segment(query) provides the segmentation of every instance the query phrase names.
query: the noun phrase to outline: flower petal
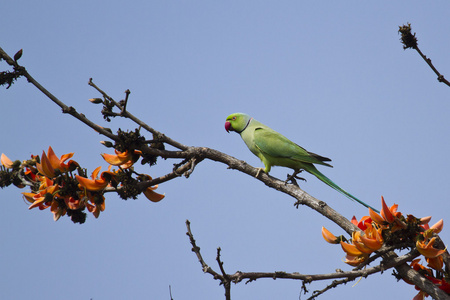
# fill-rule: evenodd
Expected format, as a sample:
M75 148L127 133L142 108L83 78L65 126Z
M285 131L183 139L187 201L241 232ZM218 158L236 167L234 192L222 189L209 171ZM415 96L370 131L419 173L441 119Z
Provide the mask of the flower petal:
M429 267L439 271L442 271L443 265L443 256L441 255L434 258L428 258L426 259Z
M355 245L357 249L361 251L363 253L369 254L373 252L373 250L369 248L362 242L361 237L361 233L360 231L356 231L352 233L352 239L353 245Z
M437 249L433 247L433 245L437 237L433 237L426 245L423 241L418 241L417 240L416 245L418 252L427 258L434 258L439 256L446 252L446 249Z
M45 152L43 152L41 158L41 163L36 163L36 166L39 172L43 175L49 178L51 178L55 177L55 173L50 161L46 155Z
M54 170L55 169L59 169L60 164L60 160L56 155L53 150L51 146L49 146L47 154L47 157L50 163Z
M104 189L109 183L108 181L100 180L93 180L79 176L80 175L75 175L76 178L80 185L90 191L99 191Z
M92 179L96 179L98 178L98 174L101 169L101 166L98 167L92 172L91 177Z
M338 244L339 242L335 235L334 235L328 230L324 227L322 227L322 235L326 242L333 244Z
M420 224L423 225L428 224L432 217L430 216L426 216L428 217L424 217L420 218Z
M25 199L30 203L34 203L35 200L34 197L36 194L34 193L28 193L24 192L22 193Z
M116 155L106 154L107 153L101 154L101 155L105 161L112 165L119 166L126 163L131 159L131 155L128 152L128 150L124 152L120 152L116 150L115 151Z
M443 219L440 220L432 226L429 228L431 229L437 234L441 232L443 228Z
M369 238L365 235L362 235L360 238L362 243L368 248L372 250L372 251L376 251L380 249L381 248L383 244L383 240L381 239L373 238Z
M389 224L393 223L395 219L394 216L389 208L386 204L384 200L384 198L382 195L382 206L381 215Z
M158 202L162 200L165 196L164 194L159 194L153 191L152 190L151 188L147 188L143 193L150 201L154 202Z
M363 255L354 256L350 255L346 255L346 258L344 262L350 265L355 267L359 265L363 262L368 258L368 256L367 254L363 254Z
M30 209L31 209L39 206L45 202L46 198L45 197L41 197L37 199L35 199L35 201L27 208Z
M7 168L11 168L13 167L13 163L6 155L2 153L0 157L1 164L5 167Z
M341 241L340 243L343 250L349 255L354 256L358 256L363 254L355 245L346 243Z
M386 223L386 222L380 215L370 208L369 209L369 214L371 219L376 223L380 225L385 225Z

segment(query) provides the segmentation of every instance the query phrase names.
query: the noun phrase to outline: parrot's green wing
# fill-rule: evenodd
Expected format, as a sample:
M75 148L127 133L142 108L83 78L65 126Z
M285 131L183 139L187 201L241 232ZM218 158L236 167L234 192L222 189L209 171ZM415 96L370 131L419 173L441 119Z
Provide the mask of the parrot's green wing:
M263 127L262 126L255 129L254 134L254 141L255 145L261 152L269 155L275 158L287 158L305 163L318 164L333 167L323 161L331 161L330 159L307 151L300 146L294 143L282 135L272 129Z

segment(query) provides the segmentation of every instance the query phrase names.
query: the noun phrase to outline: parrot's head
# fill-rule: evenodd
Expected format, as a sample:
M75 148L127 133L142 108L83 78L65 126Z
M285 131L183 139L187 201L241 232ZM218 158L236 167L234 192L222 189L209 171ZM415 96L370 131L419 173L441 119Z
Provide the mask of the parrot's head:
M247 126L252 118L248 115L243 113L235 113L228 116L225 123L225 128L227 132L234 131L238 132L236 133L241 133Z

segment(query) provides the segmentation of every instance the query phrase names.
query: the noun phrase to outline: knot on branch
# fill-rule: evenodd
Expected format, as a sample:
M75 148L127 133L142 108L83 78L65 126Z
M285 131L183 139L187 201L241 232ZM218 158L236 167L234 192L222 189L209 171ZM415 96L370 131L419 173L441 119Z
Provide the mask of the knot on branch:
M74 107L70 106L68 107L63 107L62 110L63 113L74 114L76 111Z

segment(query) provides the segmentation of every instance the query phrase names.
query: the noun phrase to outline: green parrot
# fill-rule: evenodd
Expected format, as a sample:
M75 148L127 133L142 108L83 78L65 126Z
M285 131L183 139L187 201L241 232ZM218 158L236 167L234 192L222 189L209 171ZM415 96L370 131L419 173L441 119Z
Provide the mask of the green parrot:
M312 174L326 184L352 200L356 201L366 207L376 210L341 188L331 180L320 172L314 165L315 164L331 167L327 162L331 161L330 159L305 150L305 149L291 141L279 133L254 119L248 115L243 113L235 113L228 116L225 123L225 128L227 132L234 131L240 134L242 138L251 152L261 159L265 166L263 171L268 174L273 166L281 166L290 168L294 170L294 174L290 176L287 181L296 178L305 180L295 176L303 170Z

